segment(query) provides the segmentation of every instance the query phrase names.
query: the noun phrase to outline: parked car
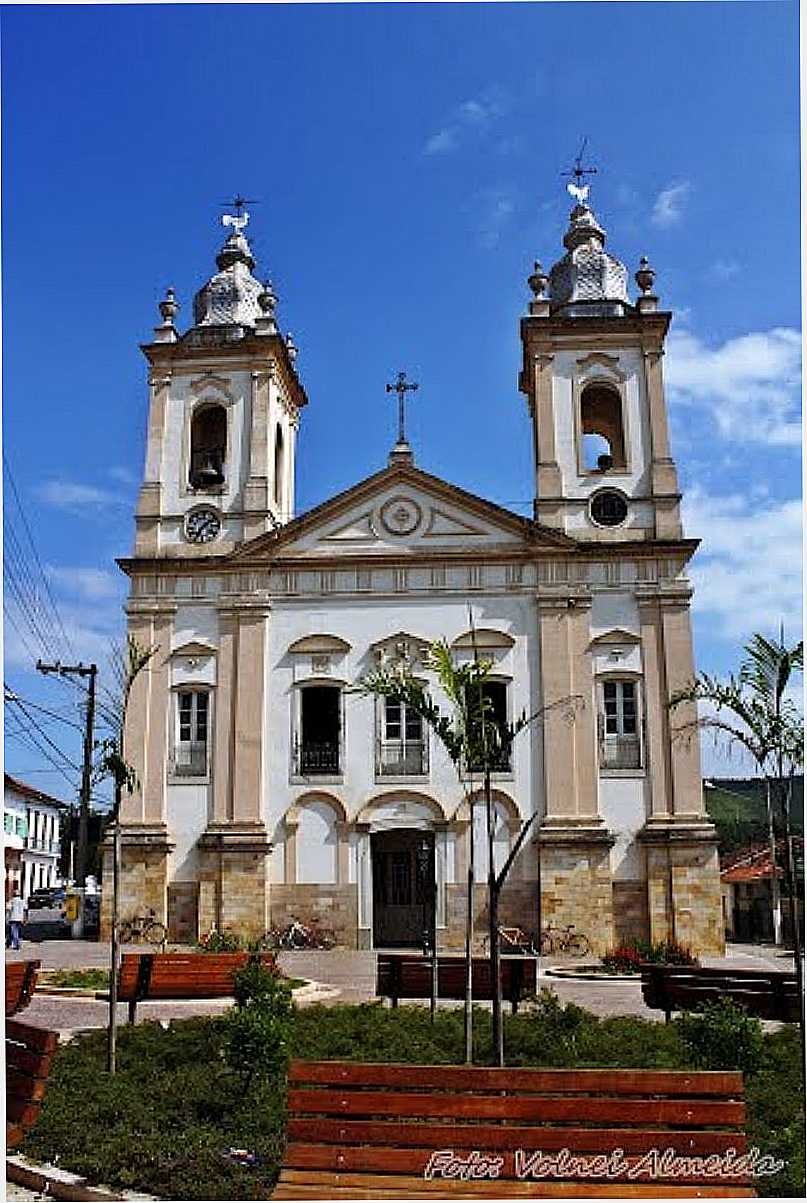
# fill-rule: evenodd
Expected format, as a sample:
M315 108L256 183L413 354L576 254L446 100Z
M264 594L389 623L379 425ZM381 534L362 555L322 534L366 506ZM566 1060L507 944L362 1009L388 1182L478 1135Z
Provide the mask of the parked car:
M30 895L28 901L28 909L51 909L63 907L66 896L66 891L64 887L48 887L34 890Z

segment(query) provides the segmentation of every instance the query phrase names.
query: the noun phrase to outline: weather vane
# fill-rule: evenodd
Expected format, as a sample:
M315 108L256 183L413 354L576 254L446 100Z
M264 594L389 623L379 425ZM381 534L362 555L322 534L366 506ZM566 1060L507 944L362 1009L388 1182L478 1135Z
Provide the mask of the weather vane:
M398 396L399 418L399 426L398 441L400 445L406 442L405 433L405 418L404 409L406 392L410 391L414 392L418 389L419 385L415 382L410 383L406 381L406 372L399 372L395 384L386 383L386 393L396 392Z
M246 204L251 204L260 203L256 200L248 200L239 194L230 202L223 202L226 204L231 204L236 211L236 215L228 214L224 214L221 219L224 226L231 226L236 234L240 234L249 222L249 214L245 209Z
M582 144L573 168L561 173L564 176L574 177L575 183L570 182L566 185L568 193L580 202L585 202L588 198L590 190L590 184L583 184L583 180L586 175L592 175L597 173L597 167L583 168L582 163L583 157L587 143L587 137L584 137Z

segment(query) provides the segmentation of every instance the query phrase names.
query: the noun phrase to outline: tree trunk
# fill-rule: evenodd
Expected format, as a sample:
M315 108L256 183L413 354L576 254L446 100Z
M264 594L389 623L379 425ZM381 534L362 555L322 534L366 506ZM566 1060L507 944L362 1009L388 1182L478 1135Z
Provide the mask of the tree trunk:
M465 939L465 1013L464 1017L465 1037L465 1056L466 1064L473 1064L473 937L474 917L473 913L474 899L474 869L475 865L474 848L473 802L469 797L469 852L467 890L467 905Z
M789 899L789 909L792 930L797 991L800 1002L799 1020L803 1061L805 1053L804 985L801 934L799 922L795 867L793 853L790 820L790 806L792 786L792 775L787 784L781 773L781 760L779 781L780 797L785 845L785 870Z
M119 896L121 869L121 841L120 820L121 788L116 784L115 793L115 816L113 832L113 878L112 899L109 1010L108 1045L107 1067L109 1073L114 1075L116 1070L117 1018L118 974L120 965L119 926Z
M776 844L774 814L771 793L771 781L766 779L766 804L772 872L771 886L772 892L772 919L775 945L780 947L783 941L782 924L781 890L779 881L777 851Z
M499 889L496 878L495 859L495 817L491 792L490 772L486 748L484 786L487 826L489 867L488 876L488 902L489 924L491 991L492 1001L492 1054L493 1064L503 1066L503 1035L498 908L499 896Z

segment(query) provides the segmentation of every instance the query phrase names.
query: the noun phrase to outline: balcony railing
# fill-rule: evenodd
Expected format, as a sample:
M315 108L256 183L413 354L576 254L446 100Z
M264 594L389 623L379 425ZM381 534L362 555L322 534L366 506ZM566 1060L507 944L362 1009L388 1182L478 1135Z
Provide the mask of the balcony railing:
M340 750L338 742L304 742L296 746L296 751L297 772L303 776L326 775L338 775L340 771Z
M34 837L29 835L25 837L25 849L32 851L39 851L52 854L58 854L60 850L60 845L59 841Z
M190 742L182 742L175 747L171 758L171 770L174 776L185 776L202 777L207 775L208 765L208 751L206 743Z
M425 776L428 772L428 745L423 741L403 743L399 741L382 741L378 742L377 771L379 776Z
M640 769L642 764L641 753L641 742L638 735L630 736L608 736L601 740L600 747L600 767L606 769Z

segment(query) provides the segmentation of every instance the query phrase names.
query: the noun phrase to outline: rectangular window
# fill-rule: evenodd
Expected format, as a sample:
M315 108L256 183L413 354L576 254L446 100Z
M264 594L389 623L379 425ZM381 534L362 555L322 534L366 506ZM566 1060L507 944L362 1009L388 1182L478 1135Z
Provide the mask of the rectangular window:
M637 769L642 767L641 744L638 714L638 684L634 681L604 681L602 685L602 709L600 717L600 767L606 769Z
M490 770L494 772L509 772L511 768L510 748L505 738L508 726L507 684L501 681L485 681L481 687L484 711L484 725L480 719L474 732L474 740L477 751L468 767L471 772L484 772L485 746ZM474 699L471 707L472 711L479 712L479 699Z
M197 690L184 690L177 693L176 712L176 734L172 766L174 774L179 776L205 777L208 772L209 714L209 692Z
M428 774L428 745L422 720L417 713L400 702L387 697L381 702L377 765L377 775L382 776L422 776Z
M310 685L300 690L298 732L295 738L295 772L302 776L332 776L341 774L341 690L339 686L324 686Z

